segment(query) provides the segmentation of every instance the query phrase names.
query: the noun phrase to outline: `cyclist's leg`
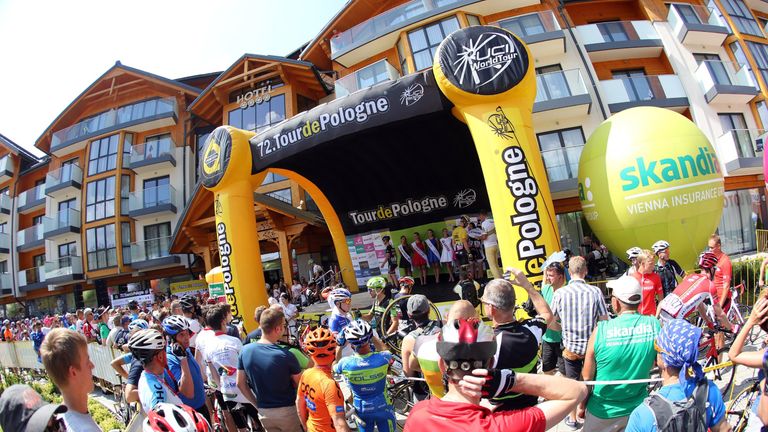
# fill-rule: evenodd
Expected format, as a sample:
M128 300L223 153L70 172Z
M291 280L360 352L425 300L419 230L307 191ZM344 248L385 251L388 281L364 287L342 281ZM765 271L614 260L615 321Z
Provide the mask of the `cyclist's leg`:
M247 428L247 422L245 416L244 409L237 407L238 403L233 401L226 401L225 404L226 409L231 415L234 422L238 430L242 430Z

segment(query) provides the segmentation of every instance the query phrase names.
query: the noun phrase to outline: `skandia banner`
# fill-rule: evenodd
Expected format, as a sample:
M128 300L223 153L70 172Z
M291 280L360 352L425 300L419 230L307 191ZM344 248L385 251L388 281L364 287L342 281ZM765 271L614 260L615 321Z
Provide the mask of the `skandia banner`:
M719 161L714 150L706 137L693 122L680 114L666 109L651 107L639 107L623 111L612 116L597 128L589 138L582 151L579 166L579 196L585 218L599 239L617 256L625 256L624 251L635 246L647 249L659 239L670 242L673 257L685 268L693 268L696 258L706 245L710 234L714 232L721 218L724 200L724 184Z
M436 55L433 68L438 85L443 92L456 106L454 111L469 127L481 165L485 184L496 226L503 265L520 268L534 281L541 279L541 266L548 255L560 249L559 236L545 169L532 127L532 110L536 92L533 65L527 48L521 40L511 33L495 27L474 26L453 32L442 42Z

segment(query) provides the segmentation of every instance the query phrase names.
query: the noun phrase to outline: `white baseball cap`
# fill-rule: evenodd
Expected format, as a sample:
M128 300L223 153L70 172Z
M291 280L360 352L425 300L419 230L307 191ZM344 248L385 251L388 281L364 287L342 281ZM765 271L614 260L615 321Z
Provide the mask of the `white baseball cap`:
M620 278L608 281L606 285L608 288L612 289L611 295L616 297L624 303L632 305L641 303L642 297L642 288L637 279L631 276L621 276Z

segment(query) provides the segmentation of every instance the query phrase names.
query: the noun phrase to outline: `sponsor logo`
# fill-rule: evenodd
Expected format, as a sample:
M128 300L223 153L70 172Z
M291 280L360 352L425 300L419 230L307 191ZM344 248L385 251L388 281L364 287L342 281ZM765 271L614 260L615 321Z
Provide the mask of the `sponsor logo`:
M453 205L458 208L465 208L470 206L476 201L477 195L474 189L464 189L456 194L453 200Z
M354 224L359 225L387 220L398 218L404 216L416 214L427 214L440 209L448 208L448 199L443 195L435 197L426 197L416 200L410 198L403 202L386 205L381 205L374 209L359 211L352 211L348 213Z
M216 186L224 175L227 168L230 156L232 141L229 131L226 126L220 126L211 133L204 146L203 154L200 163L200 169L203 185L208 188L212 188Z
M210 175L218 171L220 168L221 151L220 147L213 137L209 142L206 151L204 155L203 164L203 169L205 173Z
M495 134L504 139L517 139L514 126L505 114L499 105L496 109L496 114L489 115L488 124L494 133Z
M466 86L470 80L475 87L482 87L495 79L504 72L512 65L512 61L520 55L516 50L515 44L510 36L501 32L484 32L475 39L469 39L468 43L462 46L457 59L453 62L458 74L458 80L460 84ZM479 72L488 70L492 76L487 77L488 74L480 74Z
M410 106L416 103L423 97L424 93L424 87L420 84L413 84L404 90L400 97L400 101L401 105Z
M217 238L219 250L222 272L224 280L224 285L225 295L229 304L231 305L233 318L241 318L237 302L237 297L235 293L235 288L233 282L233 278L231 262L232 247L227 238L226 226L222 221L217 224Z
M657 185L674 181L720 173L719 163L715 154L704 147L698 147L698 153L694 155L687 154L678 156L674 158L665 158L658 160L647 160L643 157L638 157L634 160L634 164L621 170L620 175L623 191L631 191L642 186Z
M614 338L627 337L637 335L649 335L647 334L655 335L655 331L652 325L648 324L645 324L633 327L613 328L608 329L606 337L610 339L610 338Z

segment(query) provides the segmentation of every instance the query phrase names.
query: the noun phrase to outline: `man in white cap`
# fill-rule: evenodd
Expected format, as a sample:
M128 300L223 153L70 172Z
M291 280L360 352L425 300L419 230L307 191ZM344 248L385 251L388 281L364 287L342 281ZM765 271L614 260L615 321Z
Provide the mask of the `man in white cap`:
M611 305L617 317L611 320L599 322L589 338L582 376L584 380L606 381L648 379L655 360L654 340L660 329L660 324L655 317L639 314L638 310L642 297L642 288L637 279L631 276L623 276L606 284L611 291ZM595 385L587 400L580 405L579 416L583 415L586 408L584 429L593 432L611 432L622 431L626 426L631 413L648 395L647 384Z

